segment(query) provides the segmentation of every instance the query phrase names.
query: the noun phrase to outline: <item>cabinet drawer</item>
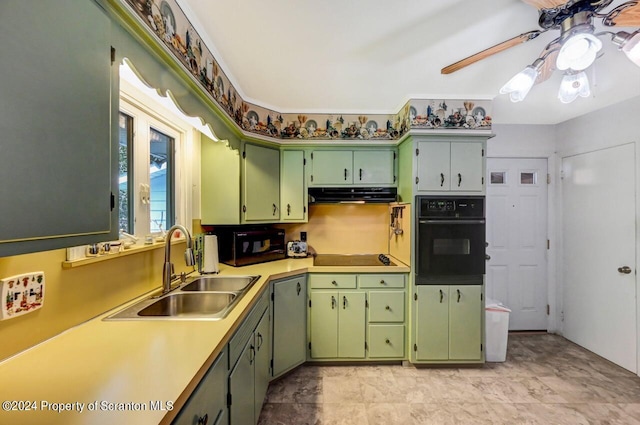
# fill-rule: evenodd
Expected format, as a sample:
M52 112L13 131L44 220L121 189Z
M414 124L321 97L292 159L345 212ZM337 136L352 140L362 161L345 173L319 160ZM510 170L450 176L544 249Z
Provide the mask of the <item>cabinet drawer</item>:
M405 334L405 329L404 325L369 325L369 358L404 358L405 355L404 350L405 342L404 338Z
M405 311L404 307L405 301L405 291L369 291L369 322L399 322L401 323L405 321Z
M356 275L348 274L310 274L309 279L310 288L315 289L341 289L343 288L356 289Z
M404 288L405 284L405 274L361 274L358 277L359 288Z

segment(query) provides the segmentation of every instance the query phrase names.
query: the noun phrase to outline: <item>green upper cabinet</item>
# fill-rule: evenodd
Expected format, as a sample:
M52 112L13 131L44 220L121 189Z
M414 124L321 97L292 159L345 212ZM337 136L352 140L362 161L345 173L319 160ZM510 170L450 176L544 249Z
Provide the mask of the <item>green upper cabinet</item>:
M353 151L353 158L354 184L371 185L390 185L395 183L396 179L394 172L394 163L396 155L394 151L388 150L381 150L379 151Z
M484 190L484 140L454 142L438 140L418 140L415 145L416 149L415 183L417 193L449 191L454 192L480 192Z
M281 212L280 215L280 221L285 222L303 222L307 220L307 195L304 175L305 171L305 152L302 150L282 150L281 155L280 201Z
M243 160L243 222L258 222L278 221L280 217L280 150L247 143L244 145Z
M0 214L5 224L0 228L0 256L4 256L71 246L118 238L117 209L112 195L117 194L117 120L111 121L112 116L117 116L117 78L117 65L111 64L111 21L94 1L63 0L32 3L19 0L3 0L0 9L0 75L0 132L2 136L2 153L0 157L0 179L3 183L0 192Z
M353 182L353 152L344 150L316 150L311 153L311 168L310 185L318 186L331 185L351 185Z
M312 150L311 155L311 165L309 173L309 185L318 187L329 186L394 186L397 179L395 173L396 149L336 149L334 150Z
M276 149L245 143L240 152L231 148L224 142L216 142L202 135L201 152L201 223L207 225L223 225L259 222L266 223L279 221L280 215L280 151Z

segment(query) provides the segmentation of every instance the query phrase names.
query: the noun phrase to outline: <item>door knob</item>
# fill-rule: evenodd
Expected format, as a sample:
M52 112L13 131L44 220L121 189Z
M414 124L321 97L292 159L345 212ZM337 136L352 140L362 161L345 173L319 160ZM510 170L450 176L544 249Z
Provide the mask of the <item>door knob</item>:
M485 258L487 261L491 259L491 256L487 254L486 253Z
M624 267L620 267L617 269L619 273L626 274L630 274L632 271L630 267L628 266L622 266Z

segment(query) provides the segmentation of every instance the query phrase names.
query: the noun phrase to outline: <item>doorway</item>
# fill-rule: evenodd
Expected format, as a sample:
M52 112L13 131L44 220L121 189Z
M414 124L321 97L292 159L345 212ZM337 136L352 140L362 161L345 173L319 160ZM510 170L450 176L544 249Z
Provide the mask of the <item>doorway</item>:
M568 339L633 372L637 372L636 276L636 160L635 145L631 143L563 158L562 163L562 234L563 240L562 257L564 320L563 334Z
M547 159L531 158L487 158L487 201L486 206L487 234L486 293L488 299L494 299L502 302L512 310L509 321L509 330L548 330L547 291L547 219L548 215L547 186Z

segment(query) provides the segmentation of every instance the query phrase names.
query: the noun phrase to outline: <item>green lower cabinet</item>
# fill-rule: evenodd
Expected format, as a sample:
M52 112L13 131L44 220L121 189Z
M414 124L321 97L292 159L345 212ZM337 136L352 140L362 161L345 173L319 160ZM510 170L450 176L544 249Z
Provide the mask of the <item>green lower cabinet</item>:
M387 324L382 325L378 324L371 324L369 327L368 350L369 349L369 358L403 358L405 354L405 326L402 324L391 325Z
M273 377L277 377L306 361L307 322L307 294L306 277L303 275L274 282L272 286L273 344L273 364L272 373Z
M249 425L257 423L270 379L270 322L268 308L262 316L254 331L249 337L235 365L229 375L229 425Z
M172 423L174 425L190 425L202 423L208 423L219 424L226 423L226 405L227 381L226 377L228 356L226 348L218 357L191 395L186 403Z
M415 307L416 307L414 352L416 361L448 361L481 362L483 358L482 340L483 310L483 287L479 285L425 285L416 287Z
M309 312L310 328L310 355L311 359L342 358L365 358L365 293L354 291L311 291Z

